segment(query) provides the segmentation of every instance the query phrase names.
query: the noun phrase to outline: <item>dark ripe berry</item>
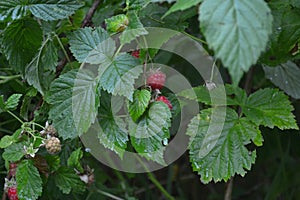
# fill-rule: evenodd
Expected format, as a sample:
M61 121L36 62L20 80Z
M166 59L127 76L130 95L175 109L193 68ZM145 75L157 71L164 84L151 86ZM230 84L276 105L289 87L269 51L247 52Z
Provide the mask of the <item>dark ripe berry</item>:
M153 90L158 89L160 90L164 85L165 84L166 76L164 73L158 70L154 71L150 72L150 73L147 78L147 85L151 86L151 87Z
M16 163L10 163L9 166L9 173L11 177L12 175L12 177L16 175L17 165Z
M61 151L61 147L60 140L56 137L52 137L48 139L47 139L46 143L46 147L45 145L47 151L51 154L53 154L57 153Z
M18 200L17 190L15 186L11 186L13 187L9 187L7 191L7 193L9 200Z
M135 50L134 51L133 50L131 54L133 57L140 58L140 50Z
M157 101L161 101L165 103L169 108L171 111L172 109L172 105L170 101L164 96L160 96L155 100Z

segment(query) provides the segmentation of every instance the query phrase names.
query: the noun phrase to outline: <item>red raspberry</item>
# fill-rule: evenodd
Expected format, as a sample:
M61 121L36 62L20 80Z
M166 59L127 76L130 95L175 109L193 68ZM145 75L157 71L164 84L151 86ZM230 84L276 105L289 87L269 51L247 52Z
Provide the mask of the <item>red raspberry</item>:
M17 165L16 163L10 163L9 166L9 173L11 177L12 175L12 177L16 175Z
M8 189L7 193L9 200L18 200L17 190L15 186L13 186L9 188Z
M158 70L154 71L150 72L150 73L147 79L147 83L153 90L156 89L160 89L164 86L166 78L166 75L162 72Z
M171 111L172 109L172 105L170 101L164 96L160 96L155 100L157 101L161 101L167 105Z
M134 51L133 50L131 54L133 57L140 58L140 50L135 50Z

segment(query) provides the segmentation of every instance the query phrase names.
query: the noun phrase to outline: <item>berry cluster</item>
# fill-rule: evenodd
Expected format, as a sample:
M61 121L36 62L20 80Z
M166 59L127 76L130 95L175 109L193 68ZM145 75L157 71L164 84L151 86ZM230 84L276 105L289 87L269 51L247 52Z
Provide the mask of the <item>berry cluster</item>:
M50 138L46 140L46 144L45 146L47 151L51 154L55 154L61 151L61 147L60 140L56 137L50 137Z

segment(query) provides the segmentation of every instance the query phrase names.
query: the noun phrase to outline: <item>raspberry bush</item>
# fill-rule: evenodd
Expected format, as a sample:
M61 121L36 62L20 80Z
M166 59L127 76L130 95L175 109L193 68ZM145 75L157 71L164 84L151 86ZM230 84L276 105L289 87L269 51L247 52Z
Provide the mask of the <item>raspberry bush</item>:
M300 4L298 0L176 0L36 0L32 1L14 0L1 0L0 5L0 134L2 199L36 200L41 199L192 199L299 199L299 156L300 62L299 44L300 38ZM123 165L129 167L122 171L116 170ZM141 173L133 173L132 169L142 169ZM99 162L103 156L108 163Z

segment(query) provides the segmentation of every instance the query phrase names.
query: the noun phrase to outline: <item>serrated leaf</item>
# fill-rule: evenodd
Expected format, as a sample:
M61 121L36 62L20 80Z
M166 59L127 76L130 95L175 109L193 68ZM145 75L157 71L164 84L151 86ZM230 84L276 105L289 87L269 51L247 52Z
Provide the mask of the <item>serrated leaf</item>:
M99 101L96 100L98 97L96 93L97 84L94 75L91 71L85 70L72 70L62 75L51 84L50 91L46 98L47 102L53 105L49 113L49 117L53 122L54 127L58 130L59 135L65 139L79 137L82 133L86 132L95 119L97 114L97 109L99 105Z
M80 162L80 160L83 156L83 150L82 152L81 148L76 149L78 150L73 151L68 159L67 163L69 168L74 168L83 174L84 170L81 165Z
M118 14L120 15L117 15L107 19L105 19L106 27L107 31L111 33L122 32L127 26L129 22L127 16L123 14Z
M170 135L169 130L171 118L171 113L167 105L162 102L153 102L149 107L146 113L142 116L140 120L136 123L132 121L129 121L129 130L131 139L131 143L139 155L156 162L162 165L166 165L163 157L163 153L165 149L164 144L166 139L169 139Z
M16 174L17 187L18 195L19 199L23 200L24 199L31 199L33 200L38 199L39 195L40 197L42 193L42 180L39 173L37 168L34 165L32 160L23 160L18 166Z
M2 137L0 141L0 148L6 148L12 144L14 143L14 137L9 135L6 135Z
M101 97L101 103L99 111L99 117L98 117L100 128L98 131L98 135L99 141L104 147L109 149L115 152L116 153L122 158L126 148L127 147L127 143L129 139L128 136L125 122L119 117L117 115L112 113L111 100L111 96L108 94L104 92Z
M82 182L77 174L75 174L75 171L71 169L64 167L60 167L57 171L54 176L55 180L55 183L60 190L65 194L69 194L72 190L74 191L81 192L85 190L85 187L84 182Z
M5 149L2 155L3 159L7 161L15 162L18 161L26 154L23 147L24 147L24 144L20 143L17 143L13 144L6 148Z
M191 136L189 146L190 161L192 164L194 171L197 171L200 176L203 183L207 183L211 181L217 182L223 180L227 181L231 177L237 174L244 176L247 170L250 170L251 166L255 161L256 155L256 151L249 151L245 146L253 141L258 145L261 145L262 141L262 137L258 127L251 123L245 118L239 118L237 114L234 110L227 108L225 122L223 112L219 110L225 108L214 108L212 109L202 110L200 114L194 118L192 120L188 127L187 134Z
M24 73L25 68L26 64L30 62L36 53L42 42L42 32L39 25L35 20L28 18L24 18L22 19L13 21L3 32L3 39L2 44L3 50L11 66L18 72Z
M17 108L19 101L22 96L22 94L14 94L10 96L5 103L5 109L8 110L15 110Z
M262 0L254 0L250 1L242 0L215 0L211 1L207 0L201 4L199 12L199 17L201 28L206 38L210 48L212 48L215 52L215 56L221 59L226 68L227 67L235 85L237 85L242 77L243 73L248 71L251 66L256 63L262 51L265 51L269 36L272 30L272 17L271 12L266 3Z
M35 16L46 21L51 20L56 20L66 18L71 15L79 8L83 5L74 0L43 0L39 1L33 0L29 1L25 0L6 0L0 2L0 14L4 16L4 18L10 17L14 19L20 18L26 15L29 10L34 16Z
M126 0L127 9L132 10L138 11L143 8L147 6L151 1L152 0Z
M202 0L188 0L190 1L182 0L177 0L176 2L168 11L163 17L165 17L174 12L178 11L182 11L192 7L202 2Z
M106 68L101 67L99 68L101 76L100 79L100 84L104 90L115 95L125 96L126 97L130 100L132 100L134 91L134 82L142 72L142 67L139 63L139 60L134 58L130 55L126 54L121 54L116 57Z
M287 62L276 67L272 67L264 66L263 68L265 72L266 78L268 78L273 84L277 86L283 90L289 95L296 99L300 99L300 89L299 91L300 85L300 81L299 77L300 71L299 67L294 63L290 62Z
M145 111L148 106L149 103L151 98L151 94L150 91L144 89L142 90L136 90L133 95L133 101L131 102L129 102L129 112L131 116L134 121L138 121L137 120Z
M82 29L80 29L72 33L68 36L71 50L77 60L82 63L86 62L93 64L101 64L110 61L114 54L116 48L114 40L111 39L106 31L100 27L93 29L89 27Z
M261 89L254 93L250 95L245 104L246 105L242 105L243 111L248 119L252 121L258 125L263 125L273 129L275 126L281 129L298 129L297 123L292 112L294 109L291 103L286 95L282 92L276 89L265 88L267 89Z
M120 40L121 44L124 44L129 43L133 40L137 39L140 36L148 34L147 30L144 27L140 20L135 11L131 11L127 13L127 14L129 21L129 23L127 27L124 31L120 36Z

